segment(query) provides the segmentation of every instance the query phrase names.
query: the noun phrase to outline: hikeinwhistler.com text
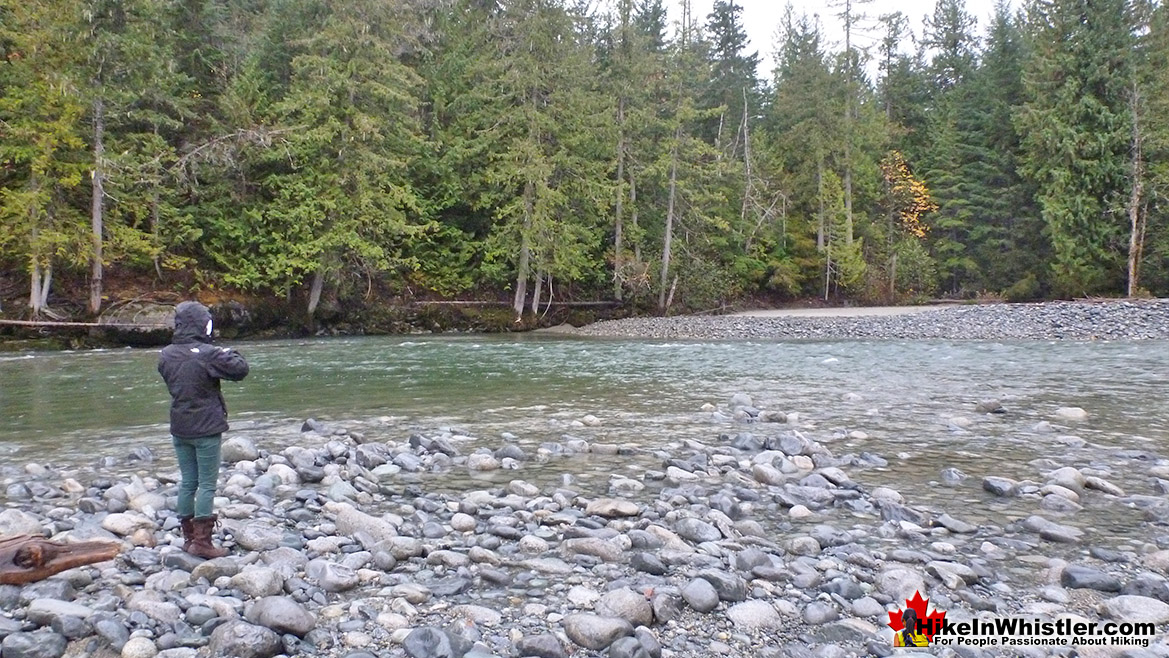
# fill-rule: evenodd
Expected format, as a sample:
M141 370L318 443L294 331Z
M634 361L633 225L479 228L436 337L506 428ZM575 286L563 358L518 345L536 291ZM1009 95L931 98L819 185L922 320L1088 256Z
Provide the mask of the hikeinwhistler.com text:
M934 645L983 647L994 646L1118 646L1148 647L1157 635L1156 624L1148 622L1097 622L1068 619L1052 620L1018 617L1005 617L959 622L931 622L937 627L933 639Z

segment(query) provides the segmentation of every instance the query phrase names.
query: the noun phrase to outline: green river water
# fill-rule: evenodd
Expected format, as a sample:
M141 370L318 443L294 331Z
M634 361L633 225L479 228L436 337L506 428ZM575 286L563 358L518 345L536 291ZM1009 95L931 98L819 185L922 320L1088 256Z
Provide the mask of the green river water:
M299 438L300 422L309 417L356 429L372 440L403 441L413 432L453 428L491 449L502 444L501 433L511 432L526 449L570 435L599 443L635 444L635 456L587 458L585 462L525 466L524 479L558 478L562 471L599 479L661 467L662 451L685 456L684 439L717 442L718 436L744 432L773 436L792 426L732 423L700 410L706 402L725 408L734 393L748 393L759 408L799 413L799 430L839 454L871 452L889 459L889 466L857 474L865 484L894 486L912 503L952 506L957 495L972 516L994 515L995 502L976 485L986 474L1039 480L1041 471L1056 464L1099 469L1131 493L1153 494L1147 459L1133 451L1169 455L1169 344L1162 342L967 342L933 341L677 342L482 335L449 337L375 337L244 343L237 345L251 363L253 373L242 383L224 383L234 431L273 451ZM104 351L0 355L0 452L11 469L26 463L86 463L103 456L123 457L135 446L148 446L164 460L169 454L166 391L155 369L157 351L126 349ZM1133 530L1136 515L1076 515L1099 531L1123 536ZM941 468L958 467L971 476L970 485L957 489L937 486ZM1056 419L1053 412L1062 405L1083 407L1091 417L1080 424ZM976 402L999 398L1009 413L993 416L975 413ZM600 421L595 428L578 422L590 413Z

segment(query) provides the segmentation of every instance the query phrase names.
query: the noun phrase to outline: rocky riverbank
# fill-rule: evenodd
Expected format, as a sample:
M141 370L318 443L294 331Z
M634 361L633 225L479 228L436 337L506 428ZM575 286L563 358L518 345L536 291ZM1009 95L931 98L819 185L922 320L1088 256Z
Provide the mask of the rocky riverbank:
M1088 302L1050 302L1034 304L995 304L954 306L912 313L853 317L809 317L683 316L663 318L634 318L600 322L577 329L574 334L588 336L710 340L725 339L938 339L965 340L1084 340L1169 339L1169 299Z
M635 658L888 656L893 652L889 615L918 591L953 622L1015 613L1046 619L1150 621L1159 634L1147 647L983 649L930 649L941 656L1169 656L1169 458L1076 444L1100 457L1084 463L1047 459L1035 462L1033 480L944 469L934 485L952 491L953 507L940 510L888 486L904 456L834 451L841 437L800 424L799 414L757 408L743 394L695 414L710 430L708 439L611 444L600 430L615 420L586 415L573 423L580 431L555 442L533 443L513 435L475 437L451 428L405 435L374 423L305 423L302 431L233 433L226 442L218 508L230 556L205 562L180 551L173 458L141 448L82 466L28 464L0 466L8 508L0 513L0 534L41 533L60 539L109 539L125 546L116 561L70 571L25 587L0 586L0 654L5 658L153 658L319 656L324 658L581 657ZM1100 540L1081 519L1098 510L1135 517L1139 531L1121 540ZM599 487L575 475L600 458L622 464ZM1082 409L1060 409L1057 422L1082 422ZM971 500L994 511L991 521L972 516ZM1002 408L988 400L972 412L994 414Z

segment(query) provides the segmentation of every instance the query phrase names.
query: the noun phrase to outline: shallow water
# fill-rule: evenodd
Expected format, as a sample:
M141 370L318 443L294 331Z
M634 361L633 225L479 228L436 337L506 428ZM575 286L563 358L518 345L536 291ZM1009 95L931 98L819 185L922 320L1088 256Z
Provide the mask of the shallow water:
M658 448L686 456L683 438L713 442L720 433L778 434L791 426L718 422L699 410L707 402L725 407L734 392L748 393L758 408L800 413L799 430L839 453L873 452L889 459L889 467L855 473L862 483L897 487L912 504L934 505L973 517L1001 517L997 502L978 489L984 475L1040 479L1041 471L1056 464L1098 468L1130 494L1153 494L1146 462L1121 449L1169 454L1169 342L960 342L940 341L674 342L526 336L380 337L246 343L239 346L253 367L245 382L223 384L235 431L249 433L263 448L294 439L306 416L352 425L374 440L402 441L412 432L452 426L494 448L502 432L513 432L526 447L572 435L595 442L638 444L639 454L529 467L521 475L528 480L555 479L563 472L603 481L613 474L662 467ZM155 369L157 351L128 350L0 356L0 451L10 465L27 462L84 463L105 455L121 456L143 444L167 455L167 393ZM1060 521L1093 526L1095 532L1122 540L1139 526L1138 513L1113 514L1106 508ZM1092 416L1082 424L1057 420L1053 412L1060 406L1083 406ZM944 467L959 467L972 479L955 489L936 484ZM997 416L977 414L973 405L988 398L999 398L1009 413ZM599 427L585 427L576 422L588 413L600 418ZM463 486L463 480L447 478L442 486Z

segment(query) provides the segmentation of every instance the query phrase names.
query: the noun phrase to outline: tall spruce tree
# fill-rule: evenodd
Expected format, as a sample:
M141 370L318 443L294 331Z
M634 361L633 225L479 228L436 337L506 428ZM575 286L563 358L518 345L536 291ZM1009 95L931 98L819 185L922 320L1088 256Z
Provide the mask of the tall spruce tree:
M1024 74L1027 97L1018 117L1025 155L1023 172L1036 185L1038 199L1053 250L1052 284L1055 294L1066 297L1121 292L1125 274L1124 251L1127 241L1124 205L1128 192L1130 133L1129 87L1133 28L1128 0L1033 0L1026 8L1031 53Z

